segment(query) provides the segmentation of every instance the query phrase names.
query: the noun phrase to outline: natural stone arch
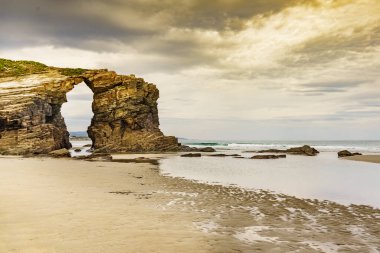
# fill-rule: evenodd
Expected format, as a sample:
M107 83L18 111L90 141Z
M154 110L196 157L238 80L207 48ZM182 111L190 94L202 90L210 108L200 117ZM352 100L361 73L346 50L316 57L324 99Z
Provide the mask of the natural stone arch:
M87 130L91 123L91 119L93 118L92 104L93 100L93 93L89 87L83 82L76 85L73 90L69 91L66 95L68 102L62 104L61 113L64 118L65 122L67 126L67 129L70 134L70 140L72 144L77 149L81 147L77 145L86 145L86 147L91 147L91 139L90 142L83 139L81 140L87 143L75 143L81 138L88 137Z
M69 136L64 119L61 114L61 105L67 101L66 94L83 81L94 93L92 108L94 113L88 133L93 142L93 148L100 152L136 152L159 151L175 151L179 149L180 145L175 137L166 136L160 131L157 104L159 92L156 86L132 75L117 75L114 71L100 70L88 70L76 75L63 75L61 69L55 68L50 68L43 73L26 75L18 77L10 77L0 78L0 153L11 154L47 153L51 151L63 148L70 148Z

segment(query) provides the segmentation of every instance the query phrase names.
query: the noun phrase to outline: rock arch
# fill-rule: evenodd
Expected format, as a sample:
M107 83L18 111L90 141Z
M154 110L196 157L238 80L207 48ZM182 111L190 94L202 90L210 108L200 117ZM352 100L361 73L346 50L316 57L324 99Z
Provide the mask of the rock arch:
M74 86L84 82L94 92L92 107L94 113L88 133L93 142L93 148L100 152L137 152L160 151L179 151L180 145L174 136L166 136L160 131L157 104L159 92L155 85L133 75L118 75L114 71L102 70L91 70L83 71L79 74L71 75L64 74L60 68L50 68L42 73L19 76L13 76L0 78L0 154L41 154L63 148L70 148L69 136L64 119L61 114L61 107L63 103L67 102L66 95Z

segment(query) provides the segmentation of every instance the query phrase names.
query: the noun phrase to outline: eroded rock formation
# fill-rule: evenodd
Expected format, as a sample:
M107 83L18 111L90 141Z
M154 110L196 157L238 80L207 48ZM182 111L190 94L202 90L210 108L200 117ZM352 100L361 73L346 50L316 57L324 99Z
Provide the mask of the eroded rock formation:
M93 149L103 152L136 152L159 151L177 151L180 147L176 138L163 135L159 128L159 121L157 107L157 100L159 96L159 92L156 86L132 75L117 75L114 71L100 70L85 70L68 74L61 69L48 67L37 73L30 73L19 76L12 76L0 75L0 154L37 154L46 153L64 148L70 148L69 135L63 118L60 111L63 103L67 102L66 95L74 86L83 82L95 93L92 106L94 114L91 124L88 129L88 133L93 142Z

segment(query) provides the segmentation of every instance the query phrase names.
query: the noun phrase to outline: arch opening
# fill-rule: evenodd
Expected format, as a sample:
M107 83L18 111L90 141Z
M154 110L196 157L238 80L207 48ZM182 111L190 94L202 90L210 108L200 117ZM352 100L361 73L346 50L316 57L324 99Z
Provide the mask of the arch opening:
M74 86L73 90L72 90L66 94L67 98L67 102L63 104L61 109L61 113L64 118L67 130L70 134L70 142L72 146L70 150L72 156L85 155L91 154L88 152L92 145L92 140L88 137L87 130L91 123L91 120L93 116L92 106L93 98L93 93L89 87L83 82L82 82Z

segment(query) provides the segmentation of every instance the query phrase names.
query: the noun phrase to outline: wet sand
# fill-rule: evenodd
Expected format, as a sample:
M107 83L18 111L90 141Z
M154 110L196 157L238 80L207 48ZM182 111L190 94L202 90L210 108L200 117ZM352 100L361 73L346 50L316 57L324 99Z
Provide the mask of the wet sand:
M345 206L326 201L306 200L284 195L273 194L265 191L247 192L238 188L203 184L177 178L172 178L160 175L157 164L93 162L65 159L1 157L0 166L0 252L40 253L49 252L63 253L70 252L92 253L105 252L283 252L375 252L380 250L380 210L365 206Z
M355 161L360 161L376 163L380 163L380 155L356 155L358 156L345 157L344 159Z

